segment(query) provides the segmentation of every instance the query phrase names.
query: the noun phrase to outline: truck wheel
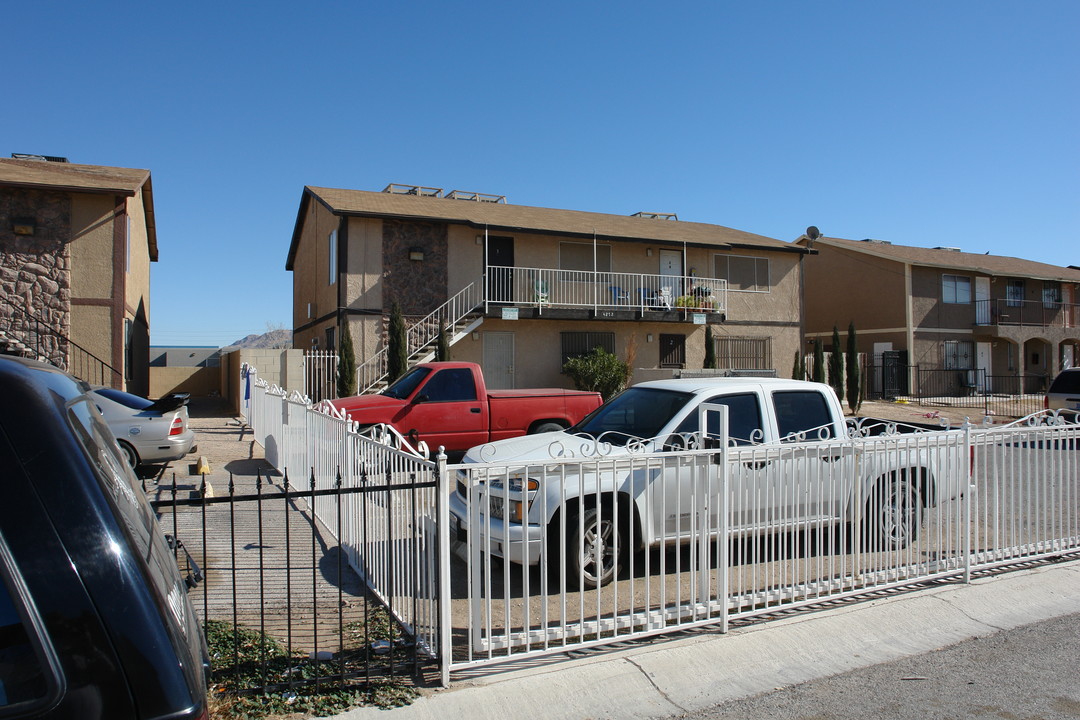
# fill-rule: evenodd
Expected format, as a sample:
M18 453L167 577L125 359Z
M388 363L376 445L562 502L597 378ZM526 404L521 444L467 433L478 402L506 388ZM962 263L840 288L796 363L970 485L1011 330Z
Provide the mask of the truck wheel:
M865 548L872 551L886 551L906 548L918 538L921 527L923 509L919 490L906 475L894 473L880 479L874 487L867 501L863 521L863 535Z
M626 549L611 509L606 507L599 511L595 508L587 508L580 520L576 514L568 517L568 541L566 549L568 560L568 584L570 588L577 587L580 581L586 589L594 589L610 583L616 576L620 560Z
M536 434L562 431L566 428L558 422L549 421L541 423L532 430L531 434Z

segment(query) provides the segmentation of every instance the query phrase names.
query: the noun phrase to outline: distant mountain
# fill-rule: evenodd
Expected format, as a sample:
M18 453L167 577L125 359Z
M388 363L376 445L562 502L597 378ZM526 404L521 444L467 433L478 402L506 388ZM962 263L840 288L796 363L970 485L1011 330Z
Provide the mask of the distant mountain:
M265 348L269 349L276 348L292 348L292 331L284 329L279 329L260 334L252 334L230 344L222 349L233 348Z

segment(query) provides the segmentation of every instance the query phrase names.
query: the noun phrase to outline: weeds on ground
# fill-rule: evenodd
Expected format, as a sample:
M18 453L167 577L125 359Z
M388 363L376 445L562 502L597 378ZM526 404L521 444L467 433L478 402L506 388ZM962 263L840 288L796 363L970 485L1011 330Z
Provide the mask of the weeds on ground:
M258 631L212 619L206 623L206 636L214 672L209 693L211 718L227 720L254 720L275 716L304 717L335 714L357 706L397 707L409 704L419 694L406 678L385 679L384 675L391 663L401 659L396 657L389 618L380 610L378 616L374 611L367 632L367 646L362 622L345 626L343 651L328 659L314 659L299 653L289 654L279 641ZM359 678L347 678L345 683L360 683L342 685L340 676L361 673ZM371 682L364 684L365 665L370 672ZM250 690L259 687L268 688L261 691Z

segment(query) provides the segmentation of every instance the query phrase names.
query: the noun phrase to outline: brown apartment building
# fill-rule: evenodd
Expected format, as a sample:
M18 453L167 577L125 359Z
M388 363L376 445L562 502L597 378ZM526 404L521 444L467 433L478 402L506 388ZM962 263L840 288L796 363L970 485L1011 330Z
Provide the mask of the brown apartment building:
M939 385L986 385L988 391L1011 394L1038 393L1061 368L1074 366L1080 359L1080 270L1009 257L964 252L955 247L921 248L873 240L857 241L822 237L812 241L804 236L796 242L818 251L805 261L805 305L807 337L829 340L834 324L844 333L853 320L863 349L872 352L877 370L873 391L904 395L918 383L937 379ZM901 372L881 372L891 364ZM896 387L881 388L883 381Z
M0 351L37 357L57 365L86 380L145 395L149 389L149 299L150 263L158 259L150 171L69 163L65 159L40 156L17 156L0 162Z
M635 380L671 375L675 370L703 368L706 327L712 328L720 368L741 372L786 375L801 341L800 264L808 251L797 245L717 225L682 221L666 213L638 213L628 216L515 205L498 196L392 184L382 192L306 187L303 192L286 264L293 273L295 347L335 349L343 323L348 323L360 367L361 390L373 386L385 371L386 320L393 304L397 302L411 327L409 344L414 362L430 357L438 327L450 328L451 358L482 363L489 383L497 388L569 385L560 369L567 358L600 346L624 359L634 354Z

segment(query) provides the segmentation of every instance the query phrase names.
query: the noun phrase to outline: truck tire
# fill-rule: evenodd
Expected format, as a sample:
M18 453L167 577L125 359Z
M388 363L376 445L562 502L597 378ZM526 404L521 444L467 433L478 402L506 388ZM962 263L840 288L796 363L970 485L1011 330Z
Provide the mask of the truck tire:
M909 471L893 472L879 479L871 491L866 503L863 520L863 533L864 547L871 551L887 551L904 549L918 539L922 524L923 504L919 488L909 476Z
M566 426L554 421L546 421L540 423L531 430L530 434L536 434L552 432L558 432L564 430Z
M568 538L566 547L567 559L568 587L572 589L578 587L580 582L586 590L598 588L611 582L618 574L620 562L625 556L627 546L609 505L598 510L594 507L586 508L581 519L576 513L567 517Z

